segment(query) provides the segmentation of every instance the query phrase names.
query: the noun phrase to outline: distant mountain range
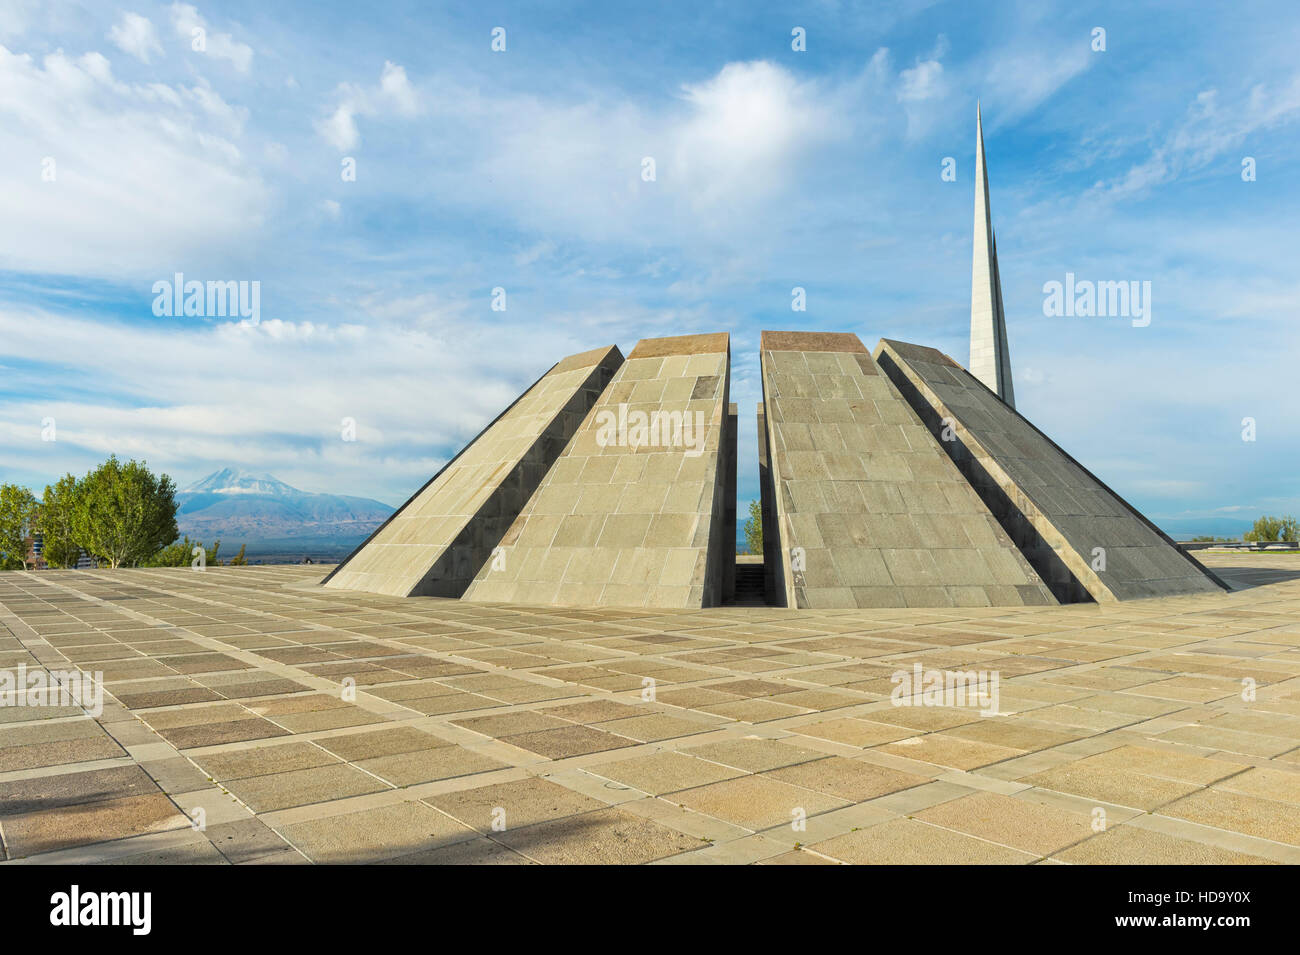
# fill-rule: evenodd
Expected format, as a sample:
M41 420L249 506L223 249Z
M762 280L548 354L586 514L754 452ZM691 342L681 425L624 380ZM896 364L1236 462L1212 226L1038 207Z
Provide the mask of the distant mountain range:
M268 474L224 468L177 492L178 511L177 520L180 532L209 545L216 540L222 540L221 557L231 557L243 543L249 556L309 556L316 560L344 557L394 512L394 508L373 499L301 491Z

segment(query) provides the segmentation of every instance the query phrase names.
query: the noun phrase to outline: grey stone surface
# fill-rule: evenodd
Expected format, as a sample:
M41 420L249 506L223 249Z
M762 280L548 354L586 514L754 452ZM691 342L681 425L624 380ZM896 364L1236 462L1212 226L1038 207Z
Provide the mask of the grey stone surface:
M481 567L490 560L496 546L565 447L624 359L616 346L567 357L553 367L420 490L324 581L325 587L364 590L396 596L461 596Z
M730 340L724 333L641 340L502 540L502 559L482 567L464 597L477 601L575 606L695 608L720 604L724 597L729 563L734 563L734 461L734 443L728 435ZM727 513L727 497L733 501L730 519Z
M876 350L877 362L936 437L951 437L937 442L960 469L1042 577L1062 602L1095 599L1101 601L1219 591L1222 585L1146 519L951 358L931 348L882 339Z
M761 361L768 457L776 530L771 541L776 548L773 603L801 608L1007 606L1053 604L1051 594L935 440L855 336L764 331Z

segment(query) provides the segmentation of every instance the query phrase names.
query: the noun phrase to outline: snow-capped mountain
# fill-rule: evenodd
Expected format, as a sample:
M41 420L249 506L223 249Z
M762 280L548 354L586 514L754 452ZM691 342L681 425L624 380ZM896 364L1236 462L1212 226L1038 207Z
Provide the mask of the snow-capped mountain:
M295 553L313 554L319 557L344 556L393 512L394 508L373 499L301 491L268 474L225 467L177 492L178 522L181 533L208 543L220 538L224 557L246 543L248 554Z

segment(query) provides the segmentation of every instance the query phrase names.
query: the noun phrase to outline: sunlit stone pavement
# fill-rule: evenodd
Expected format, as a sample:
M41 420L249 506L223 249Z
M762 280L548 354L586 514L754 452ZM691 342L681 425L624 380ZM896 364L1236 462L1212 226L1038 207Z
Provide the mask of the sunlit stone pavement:
M1300 862L1300 557L1248 554L1204 558L1237 589L1231 594L1054 608L804 611L744 607L672 612L569 610L384 597L320 589L321 566L0 573L0 669L102 672L106 690L98 718L72 706L0 706L0 835L5 859L18 862L225 863L1239 863ZM981 716L977 706L894 705L892 674L925 671L981 671L997 676L1000 715Z

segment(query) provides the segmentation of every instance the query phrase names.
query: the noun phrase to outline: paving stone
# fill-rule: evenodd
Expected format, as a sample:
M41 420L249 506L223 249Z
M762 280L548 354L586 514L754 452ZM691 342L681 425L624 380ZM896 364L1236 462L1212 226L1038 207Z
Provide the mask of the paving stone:
M24 815L35 812L75 807L102 800L144 795L157 795L158 787L146 772L137 766L123 766L85 772L40 776L0 783L0 816Z
M918 820L951 829L1037 855L1048 855L1094 835L1090 816L1078 813L1072 813L1026 800L987 792L981 792L937 805L915 814Z
M424 801L465 824L485 833L503 832L598 809L604 808L606 804L544 779L529 777L524 779L426 797Z
M1135 864L1144 865L1221 865L1270 864L1266 859L1131 826L1117 826L1055 854L1053 859L1074 864L1099 865Z
M855 759L832 756L825 758L768 771L765 776L852 801L858 802L930 782L928 777L897 771Z
M432 808L416 801L403 803L302 822L283 827L279 832L292 844L314 862L356 864L369 863L447 846L471 837L474 831Z
M164 794L137 795L98 801L76 806L72 811L65 807L7 817L4 824L5 844L11 858L20 858L34 854L190 826L190 822Z
M434 735L409 727L362 732L316 739L316 745L346 760L354 761L369 758L395 755L448 746L453 744Z
M543 864L641 864L701 848L701 841L653 821L612 807L498 834L495 840Z
M1025 776L1020 781L1034 786L1135 809L1150 811L1196 790L1197 785L1143 775L1139 773L1094 768L1088 769L1068 764L1061 767Z
M1027 864L1034 861L1037 856L913 820L904 818L886 822L809 845L812 850L850 864L891 865L1002 865Z
M382 782L350 766L340 764L248 777L227 781L225 787L255 812L262 813L381 791L387 788Z
M849 800L816 792L782 782L764 774L744 776L674 793L668 798L671 802L752 830L761 830L781 825L790 826L795 819L794 813L801 811L805 817L849 804Z
M1194 793L1175 803L1159 809L1160 814L1226 830L1300 846L1300 818L1293 803L1284 803L1251 795L1215 789L1208 789Z
M516 735L507 738L510 744L552 759L560 759L636 745L636 741L581 725L574 725L566 727Z
M684 748L683 752L749 772L761 772L825 757L825 753L799 747L788 742L768 739L746 738L705 744Z
M587 772L621 783L652 795L658 795L720 781L742 775L742 771L679 752L658 752L586 767Z
M211 778L221 782L276 773L309 769L339 762L336 758L319 747L308 743L286 743L282 744L196 755L193 760Z
M361 760L356 763L358 767L397 786L406 786L506 768L509 764L458 746L446 746L412 752Z
M250 718L204 724L190 725L158 730L158 734L178 749L187 749L289 735L289 731L266 720L255 718Z

